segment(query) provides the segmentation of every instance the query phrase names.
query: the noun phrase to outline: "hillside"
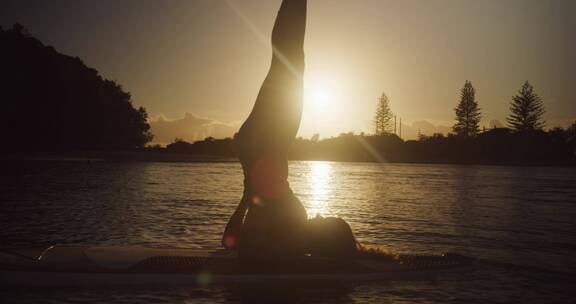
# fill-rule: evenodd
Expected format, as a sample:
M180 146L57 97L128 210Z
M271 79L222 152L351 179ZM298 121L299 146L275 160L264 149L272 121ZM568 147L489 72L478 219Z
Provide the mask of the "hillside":
M0 29L0 103L3 116L0 122L4 146L3 152L26 151L34 152L45 151L63 151L75 149L129 149L142 147L152 139L145 109L141 107L135 109L130 96L117 82L103 78L96 69L88 67L81 59L62 54L33 37L21 26L17 24L10 29Z

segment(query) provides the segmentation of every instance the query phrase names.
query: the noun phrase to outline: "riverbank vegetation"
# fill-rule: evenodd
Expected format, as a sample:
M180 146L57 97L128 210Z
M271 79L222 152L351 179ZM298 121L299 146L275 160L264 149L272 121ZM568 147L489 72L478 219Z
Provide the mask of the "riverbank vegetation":
M558 128L548 131L537 130L533 132L519 133L507 128L496 128L481 132L476 137L463 137L452 134L447 135L435 134L431 136L421 136L419 140L411 140L405 141L393 134L376 135L354 134L350 133L331 138L321 140L300 138L295 141L289 154L290 159L295 160L361 161L366 162L393 162L446 163L510 164L519 165L552 164L550 165L576 164L576 123L566 129ZM149 147L151 151L179 154L208 155L226 157L234 157L234 142L232 138L222 139L207 138L193 143L178 140L164 148L158 147Z

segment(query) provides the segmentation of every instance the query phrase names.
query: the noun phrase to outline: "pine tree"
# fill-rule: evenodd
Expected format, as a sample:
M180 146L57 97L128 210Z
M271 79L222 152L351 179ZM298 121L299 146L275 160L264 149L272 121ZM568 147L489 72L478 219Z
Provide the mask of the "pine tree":
M510 108L511 113L507 118L509 127L518 132L524 132L538 130L542 129L545 123L542 117L545 112L541 98L535 93L532 85L527 81L526 81L517 95L513 96Z
M456 123L453 127L453 132L460 136L469 137L475 136L480 132L479 124L481 117L480 108L479 110L478 104L475 98L475 90L470 81L466 81L461 93L459 104L455 109L456 117Z
M375 130L375 134L379 135L387 133L392 133L393 128L392 123L394 116L391 110L389 99L384 92L378 99L378 104L374 120Z

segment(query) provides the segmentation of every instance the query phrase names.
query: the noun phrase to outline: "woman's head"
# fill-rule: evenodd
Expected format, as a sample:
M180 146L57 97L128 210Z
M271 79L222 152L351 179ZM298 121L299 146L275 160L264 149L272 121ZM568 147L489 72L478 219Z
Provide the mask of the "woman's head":
M318 216L307 221L307 245L308 251L312 256L342 258L351 258L357 253L358 247L357 242L354 236L350 225L340 218L334 217L328 217L326 218Z

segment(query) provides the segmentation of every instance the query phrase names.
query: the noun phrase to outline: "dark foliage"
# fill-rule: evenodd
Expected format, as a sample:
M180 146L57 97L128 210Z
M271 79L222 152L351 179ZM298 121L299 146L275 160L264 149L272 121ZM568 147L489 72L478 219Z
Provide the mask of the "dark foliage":
M527 81L526 81L517 95L513 97L510 107L511 114L507 119L509 126L517 132L531 132L541 130L545 123L542 117L545 111L544 110L543 103L540 97L535 93L532 85Z
M576 145L570 139L570 131L559 128L548 132L540 131L528 133L518 133L506 128L496 128L478 134L476 138L463 138L455 136L441 136L428 137L418 142L414 142L411 150L420 151L416 161L423 162L468 163L507 164L574 164L576 160Z
M381 97L378 98L378 104L376 112L374 119L375 135L392 134L395 127L393 124L394 115L391 110L390 101L386 94L382 93Z
M129 149L143 146L152 139L147 120L147 114L144 108L133 108L130 94L126 92L115 82L102 78L95 69L89 68L77 57L72 57L58 53L53 47L43 45L40 41L30 36L22 26L16 24L9 30L0 30L0 99L3 115L0 125L3 135L2 141L9 144L13 151L61 151L73 149Z
M234 143L233 139L229 138L223 139L215 139L211 137L206 138L206 139L192 143L186 142L180 139L176 139L173 143L169 144L166 148L168 152L185 154L206 155L213 156L232 157L236 156L235 150Z
M453 131L459 136L468 137L476 136L480 131L479 124L481 117L480 110L477 102L475 98L475 90L470 81L466 81L461 93L461 97L458 105L455 109L456 119L456 123L453 127Z
M290 159L297 160L357 161L362 162L411 162L456 163L505 164L524 165L541 164L576 165L576 123L567 129L557 128L547 132L541 131L526 133L518 133L506 128L496 128L480 133L475 137L465 137L453 135L445 136L441 134L435 134L431 136L421 136L420 140L404 141L395 135L383 135L375 136L355 135L351 133L343 134L337 137L320 140L297 139L293 145L289 155ZM202 155L224 156L229 157L235 156L233 139L220 140L208 138L192 144L179 140L168 146L167 151L171 152Z

